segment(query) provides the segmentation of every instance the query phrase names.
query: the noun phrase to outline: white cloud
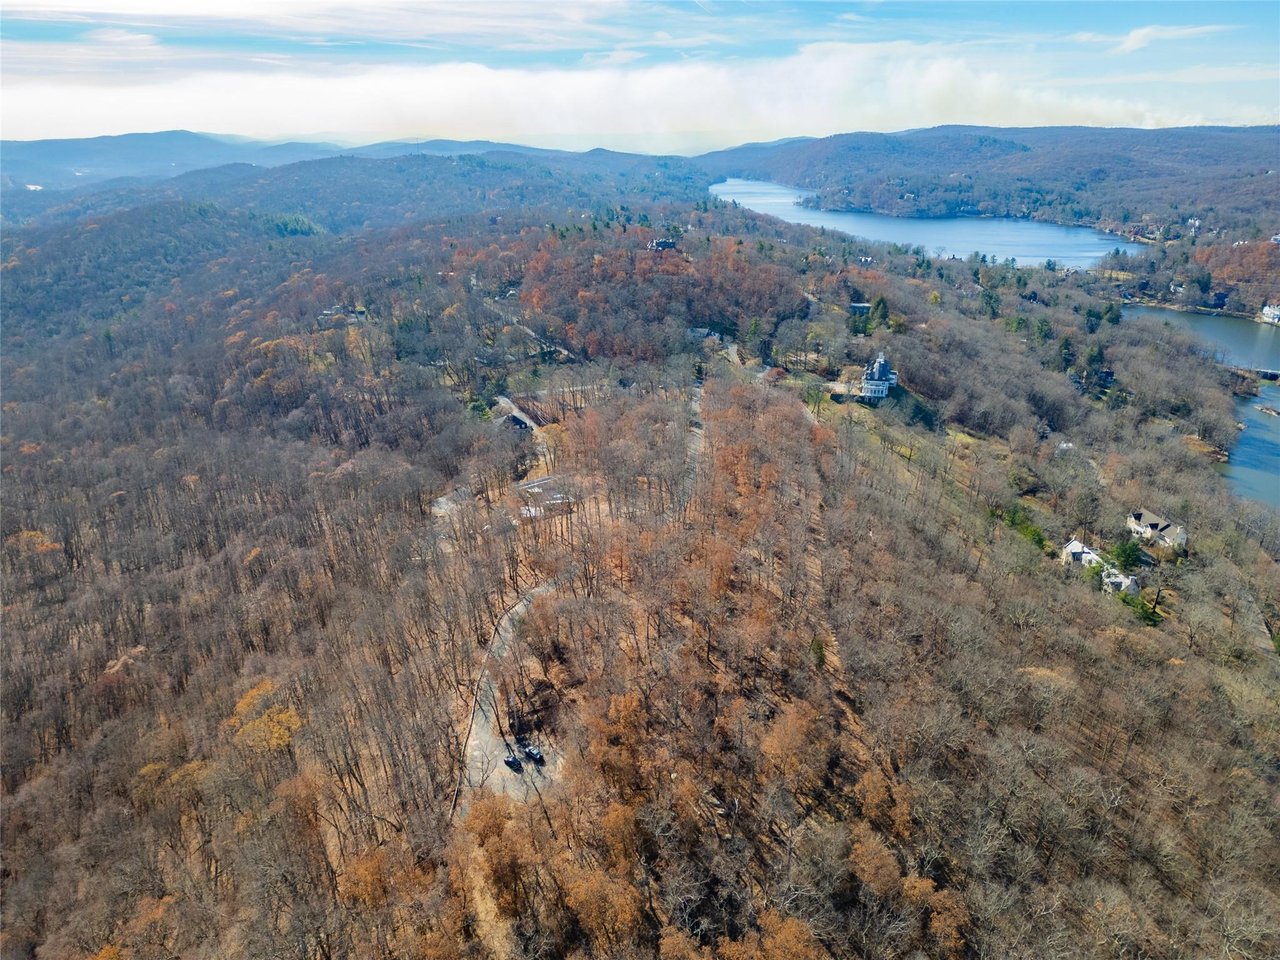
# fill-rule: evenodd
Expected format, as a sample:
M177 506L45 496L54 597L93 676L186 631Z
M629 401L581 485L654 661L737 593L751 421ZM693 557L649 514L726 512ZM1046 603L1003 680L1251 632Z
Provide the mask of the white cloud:
M1229 25L1173 26L1152 25L1133 29L1123 35L1110 35L1087 32L1074 34L1069 38L1080 42L1113 44L1109 52L1116 53L1131 53L1143 49L1157 41L1187 40L1219 33L1233 29Z
M414 137L492 138L576 149L599 145L651 152L696 152L743 142L803 134L822 135L853 130L893 130L947 123L1006 125L1073 124L1143 126L1275 122L1267 116L1225 100L1212 114L1189 106L1155 106L1124 92L1081 95L1053 82L978 64L940 46L896 42L874 44L820 43L778 59L679 62L627 67L603 64L567 69L499 68L470 63L400 66L329 67L325 70L225 68L168 74L164 80L126 74L107 84L97 77L23 75L7 82L2 106L5 136L16 138L89 135L181 127L270 138L327 135L351 141Z
M1134 29L1125 36L1116 48L1116 52L1133 52L1146 47L1156 41L1190 39L1224 31L1231 28L1221 25L1208 25L1210 26L1183 27L1152 26Z
M619 49L604 53L590 53L583 56L583 63L590 66L599 67L615 67L627 65L643 58L644 54L640 51L627 49Z
M346 0L41 0L6 3L5 17L10 20L66 21L147 27L209 28L254 37L298 38L319 36L399 41L444 40L455 43L483 43L500 48L566 49L594 43L611 43L623 39L624 30L614 22L620 12L632 7L632 0L593 0L589 3L559 0L536 3L514 3L509 0L434 0L426 3L409 0L364 0L356 5Z
M36 42L0 41L0 57L6 94L22 89L23 79L48 78L62 74L76 75L87 81L111 83L111 76L124 72L143 73L153 77L156 67L176 65L181 55L175 50L164 46L151 34L115 28L99 28L85 31L74 40L65 42ZM212 55L197 58L193 63L216 61ZM217 60L234 63L223 54Z
M1227 84L1235 85L1274 82L1277 74L1276 67L1265 64L1238 63L1214 65L1196 64L1128 73L1115 73L1099 77L1083 76L1064 81L1064 85L1079 87L1114 88L1117 84L1130 85L1146 85L1175 84L1206 88ZM1264 122L1272 123L1276 120L1269 120Z
M147 47L155 45L157 41L153 35L114 28L102 28L89 31L84 35L84 39L97 43L107 44L126 47Z

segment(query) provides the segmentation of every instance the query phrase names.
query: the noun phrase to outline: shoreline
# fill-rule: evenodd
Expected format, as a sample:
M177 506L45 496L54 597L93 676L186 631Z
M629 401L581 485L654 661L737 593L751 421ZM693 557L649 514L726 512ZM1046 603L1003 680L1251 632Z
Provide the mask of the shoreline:
M960 213L940 215L905 215L869 207L829 207L799 201L795 205L820 212L867 214L905 220L930 221L973 220L1004 220L1018 222L1042 223L1067 228L1091 229L1100 234L1135 244L1157 247L1172 242L1143 236L1120 233L1096 223L1065 222L1057 220L1007 214L970 214ZM1211 316L1222 316L1250 320L1261 325L1280 327L1280 323L1267 320L1259 313L1252 314L1213 308L1181 305L1143 298L1134 298L1123 302L1175 310L1181 312ZM805 201L821 196L819 191L808 188L782 184L796 190L808 192ZM1085 268L1092 272L1096 267Z
M975 213L950 213L939 215L925 213L909 215L871 207L832 207L806 203L797 201L796 205L817 212L867 214L903 220L936 221L969 220L1001 220L1015 222L1036 223L1067 228L1088 229L1126 242L1156 244L1166 242L1118 233L1095 224L1084 222L1055 220L1009 214ZM805 199L810 199L819 195L810 188L784 184L779 185L809 194Z
M1168 303L1152 299L1134 297L1118 301L1122 307L1126 305L1133 305L1172 310L1182 313L1205 316L1229 317L1246 320L1251 320L1257 323L1268 326L1278 326L1260 318L1258 315L1204 307L1199 307Z
M734 181L777 187L801 194L793 203L797 208L815 213L865 215L906 222L935 223L966 221L1000 221L1043 225L1069 229L1091 230L1097 235L1140 246L1159 246L1170 242L1116 232L1098 223L1064 222L1053 219L1041 219L1031 215L1019 216L987 213L909 214L891 212L868 206L828 206L820 204L822 190L778 181L755 180L744 176L720 177L707 187L708 191L720 201L727 199L714 192L713 188ZM1248 320L1266 326L1280 326L1257 313L1249 313L1199 306L1169 303L1147 297L1134 297L1115 301L1122 306L1129 304L1177 311L1183 313ZM1065 268L1098 274L1100 259L1087 266ZM1019 264L1019 268L1030 266L1035 264ZM739 200L732 201L745 207Z
M1003 220L1017 222L1039 223L1059 227L1089 229L1101 234L1123 241L1143 245L1160 245L1170 242L1141 236L1133 236L1113 230L1096 223L1043 219L1030 215L979 213L950 213L939 215L924 213L912 215L892 212L878 208L853 206L833 207L803 202L817 198L821 195L820 189L787 184L777 181L767 181L804 193L805 197L795 205L820 212L839 213L868 214L906 220L939 221L962 220ZM730 177L716 182L723 183ZM734 178L750 180L745 177Z
M1277 414L1270 412L1280 407L1270 396L1263 396L1263 392L1280 390L1280 386L1273 382L1261 383L1259 393L1252 396L1237 396L1235 411L1239 418L1235 434L1227 451L1228 459L1217 467L1226 481L1232 496L1262 504L1272 510L1280 510L1280 499L1268 499L1268 493L1274 498L1274 487L1257 488L1257 478L1253 475L1266 467L1243 462L1235 456L1242 442L1268 447L1275 443Z

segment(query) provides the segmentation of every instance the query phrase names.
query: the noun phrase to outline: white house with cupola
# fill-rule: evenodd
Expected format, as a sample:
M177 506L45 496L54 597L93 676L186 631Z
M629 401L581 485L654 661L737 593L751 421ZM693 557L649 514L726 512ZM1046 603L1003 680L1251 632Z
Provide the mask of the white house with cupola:
M860 384L860 397L864 399L881 399L887 396L890 388L898 384L898 376L886 359L884 353L880 352L877 357L866 365L863 377Z

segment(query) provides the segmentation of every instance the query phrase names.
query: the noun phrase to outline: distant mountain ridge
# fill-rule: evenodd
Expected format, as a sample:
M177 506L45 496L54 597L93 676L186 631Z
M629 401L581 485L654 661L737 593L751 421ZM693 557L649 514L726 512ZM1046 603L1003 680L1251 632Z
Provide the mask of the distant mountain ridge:
M234 163L191 171L161 180L126 179L86 186L77 190L5 191L2 222L10 229L48 227L144 206L169 203L210 203L221 209L274 217L298 217L322 230L339 233L447 216L529 210L543 208L589 210L602 204L697 202L706 197L710 176L688 160L594 151L585 154L529 153L514 149L449 155L419 152L382 158L344 154L271 167Z
M120 178L165 178L196 169L238 162L277 165L328 155L335 147L325 144L235 142L204 134L181 130L90 138L25 141L7 140L0 142L0 169L6 187L38 186L44 189L68 189Z
M1255 151L1260 163L1280 132L1280 127L1194 127L1145 130L1126 128L1064 127L1001 128L952 125L890 133L856 132L822 137L790 137L767 142L754 142L689 157L714 175L771 177L806 186L819 186L838 168L854 164L874 170L907 162L928 169L1022 155L1020 161L1007 164L1016 173L1035 172L1049 155L1074 162L1086 154L1109 160L1145 157L1156 166L1220 159L1224 151L1240 151L1242 161ZM488 140L392 140L351 147L325 142L274 142L178 130L80 139L0 140L0 176L6 189L72 189L120 178L162 178L237 162L269 167L335 156L350 156L382 159L415 154L460 155L506 152L537 156L581 156L603 152L618 156L649 156L615 151L566 151Z
M1230 150L1238 153L1227 158L1243 163L1254 157L1257 163L1266 163L1266 149L1275 144L1280 127L1191 127L1148 130L1127 128L1063 127L1006 128L951 125L896 133L863 132L840 134L822 138L750 144L707 153L695 158L705 169L723 176L784 177L796 185L819 186L822 173L857 165L860 173L898 167L908 160L914 171L949 172L980 162L998 161L1013 172L1032 173L1051 163L1058 165L1082 161L1086 156L1096 161L1143 160L1157 167L1221 160Z
M293 141L278 143L177 130L80 139L0 140L0 171L5 189L26 189L30 186L55 190L72 189L124 178L157 179L234 163L271 167L336 156L384 158L413 154L462 155L503 150L534 154L558 152L491 141L461 141L440 139L417 141L388 141L351 148L331 143Z
M359 208L377 194L401 215L428 207L390 199L419 192L421 176L441 173L424 167L388 168L377 165L411 157L486 157L494 164L529 167L526 187L513 191L515 170L491 202L521 205L548 197L546 178L569 174L616 179L629 196L648 178L659 194L678 184L683 192L729 176L773 180L813 190L812 202L825 209L871 211L905 217L1006 216L1099 226L1146 240L1172 239L1201 224L1209 236L1226 230L1233 239L1275 234L1280 225L1275 157L1280 156L1280 126L1140 129L1077 127L1012 128L947 126L893 133L849 133L820 138L800 137L746 144L693 157L662 157L596 148L580 153L483 140L403 140L348 147L330 143L268 142L179 130L87 139L0 142L0 185L4 199L3 222L12 225L120 208L145 199L203 200L314 217L329 229L348 229L368 222ZM283 172L284 167L318 160L333 164ZM341 190L327 179L340 171L348 179Z

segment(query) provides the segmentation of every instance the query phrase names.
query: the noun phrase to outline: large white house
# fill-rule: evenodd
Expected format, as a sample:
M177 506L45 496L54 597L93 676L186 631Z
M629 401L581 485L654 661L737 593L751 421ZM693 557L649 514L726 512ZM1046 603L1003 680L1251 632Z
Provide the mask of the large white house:
M1132 513L1127 517L1126 526L1134 535L1151 544L1178 550L1185 550L1187 542L1186 529L1180 525L1176 525L1149 511L1139 510Z
M890 388L898 384L898 376L885 358L884 353L880 352L876 359L867 364L860 385L860 397L870 399L880 399L886 397Z
M1087 568L1097 566L1102 567L1102 586L1105 591L1111 593L1124 593L1134 595L1139 594L1139 585L1136 577L1125 574L1105 561L1098 553L1077 539L1072 539L1061 550L1061 561L1064 565L1077 564Z

